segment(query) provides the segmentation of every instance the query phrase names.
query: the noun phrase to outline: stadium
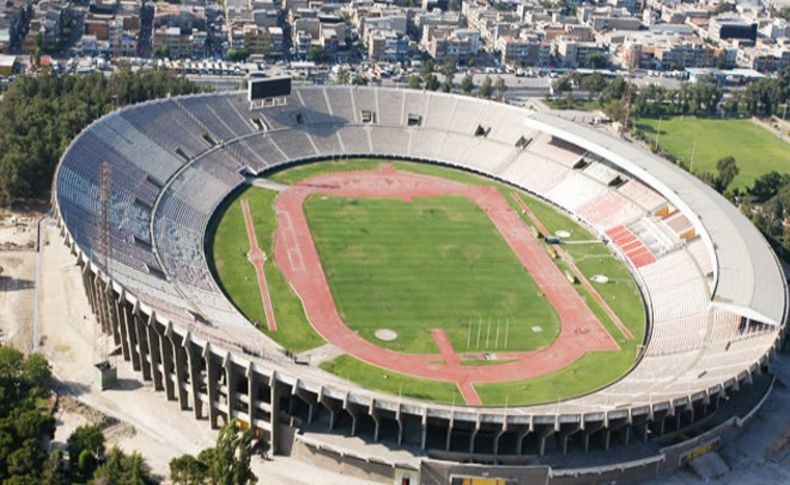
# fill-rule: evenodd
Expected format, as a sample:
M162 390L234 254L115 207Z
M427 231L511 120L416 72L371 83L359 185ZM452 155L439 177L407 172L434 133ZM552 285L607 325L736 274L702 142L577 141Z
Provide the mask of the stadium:
M784 338L788 296L782 267L760 232L719 194L680 168L598 128L496 102L449 94L371 87L295 86L287 102L258 107L242 92L175 97L120 109L94 122L71 143L59 165L52 193L62 236L78 260L90 305L121 356L171 402L216 426L233 419L260 431L276 453L300 453L319 463L377 479L436 483L481 476L563 483L651 478L732 436L754 413L771 390L770 360Z

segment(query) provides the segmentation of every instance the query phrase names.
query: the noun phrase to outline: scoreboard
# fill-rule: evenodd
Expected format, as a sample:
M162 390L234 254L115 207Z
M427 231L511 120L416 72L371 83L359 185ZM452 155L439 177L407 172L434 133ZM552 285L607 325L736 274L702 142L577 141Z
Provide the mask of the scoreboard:
M264 100L274 98L284 97L290 95L291 91L291 78L286 76L281 77L265 78L250 78L248 84L248 101Z

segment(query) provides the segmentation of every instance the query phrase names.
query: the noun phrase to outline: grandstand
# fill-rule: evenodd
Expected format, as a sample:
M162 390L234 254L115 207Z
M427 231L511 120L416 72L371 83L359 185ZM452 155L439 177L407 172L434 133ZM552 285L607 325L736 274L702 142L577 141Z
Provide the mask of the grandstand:
M784 275L767 242L739 212L714 191L677 167L637 147L594 128L499 103L447 94L378 88L333 86L295 88L288 105L250 111L243 93L206 94L148 102L119 110L96 121L72 142L59 164L53 193L62 234L82 265L85 288L94 312L107 322L124 358L170 400L215 426L234 417L264 432L277 450L294 437L290 429L322 424L337 434L356 435L451 461L527 463L518 457L546 455L555 442L560 453L584 453L596 446L608 449L615 435L624 444L681 432L703 422L766 369L784 333L788 302ZM206 236L217 208L252 177L286 165L341 156L378 156L445 164L486 175L524 189L564 210L590 228L626 262L639 283L649 315L650 333L636 365L626 376L606 388L567 401L523 407L490 408L443 405L374 392L297 361L249 323L227 299L212 276L205 250ZM108 162L112 177L110 269L101 267L99 165Z

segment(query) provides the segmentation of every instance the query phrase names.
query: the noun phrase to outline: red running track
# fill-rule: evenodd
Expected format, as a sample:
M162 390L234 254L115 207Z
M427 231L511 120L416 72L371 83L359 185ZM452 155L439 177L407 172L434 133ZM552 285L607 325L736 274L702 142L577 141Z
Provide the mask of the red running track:
M549 374L568 366L589 351L618 350L618 346L499 191L495 187L468 185L437 177L398 171L388 165L379 170L360 171L319 175L292 186L280 193L276 205L278 222L275 234L274 256L284 275L303 302L307 317L318 333L326 340L354 357L381 368L416 377L456 383L462 391L473 384L511 381ZM550 346L531 352L513 353L517 361L489 366L464 366L435 354L410 354L382 348L360 337L345 324L338 313L303 208L304 199L315 193L344 197L366 197L411 199L417 197L431 197L451 195L466 197L483 209L558 314L561 323L560 336Z
M264 266L266 259L265 253L259 247L249 206L248 199L242 199L241 204L245 222L246 230L250 246L250 250L248 254L248 259L255 269L262 302L267 322L267 326L270 332L276 332L278 328L265 275Z

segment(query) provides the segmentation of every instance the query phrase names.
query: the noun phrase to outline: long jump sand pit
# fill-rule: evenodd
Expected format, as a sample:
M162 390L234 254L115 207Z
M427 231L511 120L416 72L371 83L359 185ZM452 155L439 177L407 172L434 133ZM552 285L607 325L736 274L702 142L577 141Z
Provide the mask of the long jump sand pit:
M274 256L284 275L303 302L306 315L314 328L326 340L354 357L381 368L416 377L456 383L468 405L480 405L481 401L472 384L510 381L546 375L568 366L587 352L619 350L618 346L584 301L553 262L505 198L495 187L470 185L437 177L395 170L391 165L384 165L381 169L327 174L309 178L281 192L276 203L278 225L275 231ZM546 299L554 308L560 318L560 334L552 344L539 350L527 352L506 352L498 355L508 363L483 366L464 366L442 329L430 332L441 354L411 354L383 348L361 337L349 328L339 315L303 207L305 200L313 193L341 197L410 199L421 197L461 196L478 205L487 215L519 261L532 277Z

